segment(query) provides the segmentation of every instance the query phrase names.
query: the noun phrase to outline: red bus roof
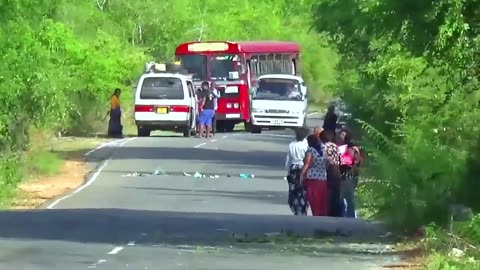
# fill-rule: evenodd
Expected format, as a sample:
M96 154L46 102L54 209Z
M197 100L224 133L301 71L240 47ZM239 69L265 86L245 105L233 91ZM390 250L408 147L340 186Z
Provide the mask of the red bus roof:
M204 41L202 42L189 42L178 45L175 52L177 54L189 54L202 53L215 52L238 53L297 53L301 50L299 44L295 42L281 41L243 41L239 42L225 41Z

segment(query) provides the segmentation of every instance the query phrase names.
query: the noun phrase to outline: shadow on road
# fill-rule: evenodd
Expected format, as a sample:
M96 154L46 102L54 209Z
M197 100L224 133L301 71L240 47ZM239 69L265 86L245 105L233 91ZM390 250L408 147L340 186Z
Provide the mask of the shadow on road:
M87 160L103 160L109 157L114 160L125 159L137 159L158 160L160 163L163 160L178 160L182 162L199 161L206 162L210 162L218 164L235 164L244 166L259 167L270 169L276 169L283 168L285 151L265 151L257 150L254 152L244 152L221 150L198 148L164 147L119 147L113 146L106 146L97 150L91 155L87 157ZM70 151L58 151L55 152L68 157L75 155ZM82 150L74 150L77 152L88 152L87 148Z
M0 237L12 239L61 240L65 241L99 243L125 243L131 241L138 241L138 243L181 244L201 243L206 244L231 244L233 234L263 235L267 233L286 231L305 236L320 235L328 235L347 236L359 239L377 239L380 234L384 232L380 225L371 223L357 219L342 219L326 217L305 217L274 215L256 215L213 213L198 213L113 209L60 209L56 210L6 211L0 212Z
M154 194L158 196L177 196L175 197L189 196L201 198L204 197L208 198L217 197L231 198L245 200L265 202L270 204L287 205L288 198L288 194L286 192L264 191L236 191L206 190L200 190L180 189L164 188L142 187L124 187L130 189L150 191L155 192Z

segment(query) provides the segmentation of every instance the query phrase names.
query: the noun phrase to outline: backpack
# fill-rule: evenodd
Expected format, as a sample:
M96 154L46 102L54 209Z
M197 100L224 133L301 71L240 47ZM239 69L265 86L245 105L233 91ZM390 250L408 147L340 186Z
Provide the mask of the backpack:
M356 161L360 164L363 160L360 153L359 149L356 147L349 147L345 144L338 147L341 158L341 165L352 166L354 165L354 153L356 152L359 154L360 160ZM348 151L351 149L353 150L353 154L352 151Z

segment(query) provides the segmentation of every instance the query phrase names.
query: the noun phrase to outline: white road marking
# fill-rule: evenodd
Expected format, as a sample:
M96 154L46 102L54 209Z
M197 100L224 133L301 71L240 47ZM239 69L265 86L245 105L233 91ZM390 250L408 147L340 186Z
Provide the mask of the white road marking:
M71 197L77 193L78 193L87 187L93 184L97 179L102 171L108 164L111 160L112 159L111 157L105 161L104 162L101 166L92 176L88 181L78 188L73 192L58 199L52 203L48 206L47 205L47 209L53 209L57 204L66 199ZM124 141L118 146L119 148L124 146L127 142L131 141L137 137L133 137L128 139Z
M198 148L203 146L207 144L208 143L205 142L201 143L193 147L194 148ZM216 142L220 139L211 139L210 142ZM228 135L226 135L221 138L221 139L225 139L228 138Z
M134 246L135 245L135 241L131 241L126 245L129 246Z
M194 148L198 148L204 145L206 145L205 141L204 143L202 143L198 145L194 146Z
M115 255L116 254L125 248L122 247L120 246L118 247L116 247L106 254L112 255Z
M95 263L88 266L89 269L94 269L98 266L96 265L99 265L103 263L107 262L107 260L101 259L99 260Z
M101 144L95 148L91 150L84 154L84 156L87 156L93 153L93 152L97 151L106 146L112 145L126 141L133 139L134 138L129 138L131 139L120 139L107 142Z

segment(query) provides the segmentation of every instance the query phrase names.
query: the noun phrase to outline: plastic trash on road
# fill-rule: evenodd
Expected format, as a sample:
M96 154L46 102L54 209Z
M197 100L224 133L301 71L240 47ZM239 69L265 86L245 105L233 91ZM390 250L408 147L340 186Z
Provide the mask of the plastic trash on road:
M240 176L241 179L248 179L248 175L244 173L241 173Z
M195 178L200 178L204 177L204 175L198 172L194 172L196 173L192 176Z
M193 176L191 174L184 172L183 171L183 175L186 176Z

